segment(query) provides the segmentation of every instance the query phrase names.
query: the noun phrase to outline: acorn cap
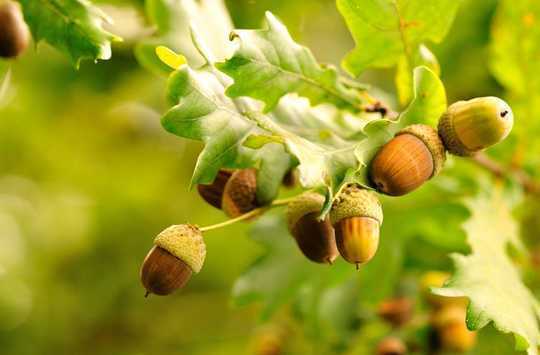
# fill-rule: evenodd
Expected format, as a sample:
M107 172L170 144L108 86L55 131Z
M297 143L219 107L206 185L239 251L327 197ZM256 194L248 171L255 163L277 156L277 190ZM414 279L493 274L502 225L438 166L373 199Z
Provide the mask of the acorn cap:
M349 185L342 190L334 203L330 213L330 218L332 225L334 225L343 219L355 217L369 217L379 222L380 226L383 221L383 213L381 205L375 193L366 189L362 189L355 185Z
M446 158L446 153L445 148L438 134L437 130L429 126L420 124L417 124L406 127L395 135L410 134L416 137L422 141L426 146L430 152L433 160L433 172L431 176L432 177L436 176L442 169L444 165Z
M449 106L447 110L440 119L438 127L439 133L446 147L450 153L460 156L470 156L477 152L495 144L503 140L511 131L513 124L513 114L509 105L504 101L496 97L482 97L464 101L459 101Z
M324 202L325 198L321 195L317 193L307 192L300 195L289 203L287 211L287 217L288 227L291 232L297 223L299 219L308 214L316 212L321 212Z
M206 247L201 232L197 227L192 225L183 224L181 225L174 225L169 227L160 233L154 240L154 244L164 249L184 262L196 273L200 271L204 263L206 252Z

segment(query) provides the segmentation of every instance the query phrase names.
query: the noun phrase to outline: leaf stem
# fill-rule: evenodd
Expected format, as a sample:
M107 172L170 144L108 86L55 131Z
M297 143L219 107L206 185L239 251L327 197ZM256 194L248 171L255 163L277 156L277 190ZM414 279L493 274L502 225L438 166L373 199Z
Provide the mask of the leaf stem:
M249 219L263 214L267 211L273 208L279 207L287 204L297 197L291 197L293 198L279 199L274 201L269 205L263 206L255 209L237 217L228 220L223 222L208 226L199 228L200 232L205 232L226 227L235 223Z

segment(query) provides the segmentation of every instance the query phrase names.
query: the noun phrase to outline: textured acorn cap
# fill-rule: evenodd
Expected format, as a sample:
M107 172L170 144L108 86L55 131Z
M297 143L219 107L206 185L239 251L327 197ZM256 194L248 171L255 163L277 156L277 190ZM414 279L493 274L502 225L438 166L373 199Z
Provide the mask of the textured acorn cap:
M288 204L287 213L288 228L291 232L297 223L299 219L308 214L316 212L321 212L324 201L325 200L323 196L319 194L310 192L307 192L300 195Z
M397 135L410 134L423 141L430 152L433 160L433 172L431 176L432 177L436 176L442 169L444 165L446 158L446 153L445 148L438 134L437 130L429 126L420 124L416 124L407 127L398 132Z
M345 188L341 192L334 203L330 213L330 218L332 225L334 225L343 219L354 217L369 217L378 221L381 225L383 221L383 213L381 205L375 193L366 189L362 189L355 185L350 185Z
M482 97L464 101L459 101L449 106L446 112L442 115L438 126L439 134L449 152L455 155L462 156L470 156L479 151L489 147L501 141L509 135L513 125L513 114L511 109L506 102L496 97Z
M196 273L200 271L204 262L206 254L206 248L202 234L197 227L190 225L173 225L161 232L154 240L154 244L164 249L184 262Z

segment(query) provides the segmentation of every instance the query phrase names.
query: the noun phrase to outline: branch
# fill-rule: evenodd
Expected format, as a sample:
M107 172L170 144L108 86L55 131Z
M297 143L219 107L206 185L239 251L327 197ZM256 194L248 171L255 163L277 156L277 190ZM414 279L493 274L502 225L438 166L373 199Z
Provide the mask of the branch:
M536 194L540 194L540 182L535 180L526 172L521 169L512 169L507 167L492 159L484 153L479 153L471 158L476 164L487 170L497 177L502 178L506 176L510 177L517 181L523 188L527 193Z

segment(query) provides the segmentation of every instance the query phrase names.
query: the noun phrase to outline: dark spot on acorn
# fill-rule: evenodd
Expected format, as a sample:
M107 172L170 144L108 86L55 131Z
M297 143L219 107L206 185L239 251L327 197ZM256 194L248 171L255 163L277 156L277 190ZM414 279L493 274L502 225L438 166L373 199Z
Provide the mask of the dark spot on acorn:
M192 274L191 268L184 262L164 249L158 246L154 246L147 255L143 263L141 270L141 281L147 291L145 298L148 294L167 295L184 286L188 281Z
M318 220L318 212L313 212L305 215L298 220L293 228L292 233L300 249L305 256L312 261L319 263L326 263L331 264L338 257L338 251L336 246L334 230L330 222L328 217L322 221Z
M225 187L226 184L233 172L232 170L224 169L220 169L214 180L212 184L200 184L196 186L200 195L207 203L213 206L218 209L221 209L222 200Z
M500 116L503 118L510 112L506 110L502 112L501 112Z
M18 4L11 1L0 1L0 57L9 58L14 58L20 55L27 47L29 42L30 36L28 28L24 20Z

